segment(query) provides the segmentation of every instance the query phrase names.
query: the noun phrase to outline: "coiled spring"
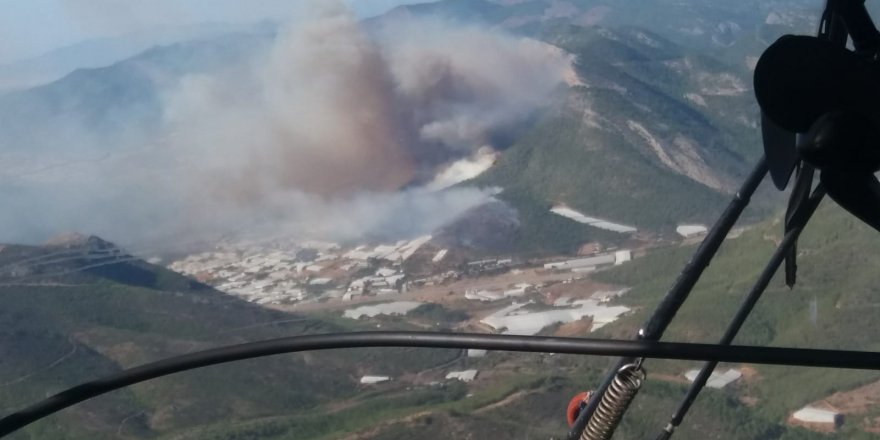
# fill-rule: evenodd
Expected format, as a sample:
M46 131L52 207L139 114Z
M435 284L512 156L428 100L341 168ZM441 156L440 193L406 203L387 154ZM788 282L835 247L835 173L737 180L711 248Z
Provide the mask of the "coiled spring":
M627 409L642 385L646 377L645 371L641 366L641 362L626 365L620 369L602 397L599 404L579 440L610 440Z

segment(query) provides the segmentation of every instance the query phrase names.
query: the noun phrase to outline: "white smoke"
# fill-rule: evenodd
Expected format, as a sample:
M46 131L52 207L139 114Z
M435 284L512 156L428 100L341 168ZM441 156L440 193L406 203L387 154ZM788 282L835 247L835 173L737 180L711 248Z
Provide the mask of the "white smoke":
M451 221L464 212L491 199L492 192L458 188L439 190L482 171L494 156L493 139L546 105L572 72L569 56L543 43L477 27L422 20L387 22L379 29L368 30L338 1L321 1L308 16L294 22L278 34L268 52L255 55L250 62L208 74L189 75L163 91L163 134L141 141L139 147L106 160L68 166L65 175L87 175L78 183L65 178L62 190L45 183L25 194L43 194L18 200L21 218L39 218L28 224L13 224L2 237L45 235L70 230L99 234L124 243L169 242L233 233L256 235L282 234L336 240L378 235L403 237L429 232Z
M221 156L221 163L211 162L227 179L232 175L239 188L261 192L267 185L322 194L350 193L355 190L392 190L409 182L420 173L431 175L451 161L465 156L490 143L493 135L522 120L547 103L554 90L564 83L571 61L551 45L473 27L455 26L433 21L387 23L374 37L339 3L323 2L308 19L291 25L278 39L267 57L255 66L217 75L186 78L181 88L170 94L166 116L178 140L202 156Z
M398 83L399 90L415 109L418 131L422 139L439 141L445 145L465 148L472 151L484 145L493 131L528 117L534 110L546 104L553 92L573 71L571 60L558 48L532 39L520 38L474 26L454 26L438 21L417 20L405 22L391 22L379 33L389 53L390 64Z
M427 186L428 189L437 190L445 189L478 176L492 167L498 158L498 154L489 147L482 147L474 155L451 163L448 167L439 172Z

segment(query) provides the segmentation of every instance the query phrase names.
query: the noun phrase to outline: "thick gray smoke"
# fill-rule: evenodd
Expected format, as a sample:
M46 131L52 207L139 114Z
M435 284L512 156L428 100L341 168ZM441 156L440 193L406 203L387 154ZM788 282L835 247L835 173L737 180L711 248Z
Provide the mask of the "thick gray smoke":
M138 146L104 159L66 166L64 178L54 182L44 176L21 180L21 192L7 203L18 203L16 215L0 215L4 240L32 239L70 230L98 234L129 244L177 242L233 233L255 236L288 235L338 240L375 236L405 236L429 232L491 198L490 192L473 189L447 189L456 175L471 176L466 170L488 166L493 149L492 139L544 106L572 75L570 57L549 45L480 28L426 20L384 21L380 28L367 30L340 2L323 1L306 16L287 25L269 49L249 63L206 74L188 76L163 90L162 135L140 141Z

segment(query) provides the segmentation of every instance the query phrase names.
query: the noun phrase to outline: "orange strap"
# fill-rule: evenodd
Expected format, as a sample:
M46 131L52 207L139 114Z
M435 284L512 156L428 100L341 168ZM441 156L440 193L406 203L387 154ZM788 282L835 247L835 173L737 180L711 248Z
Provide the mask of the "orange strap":
M573 397L570 401L567 408L566 415L567 422L570 427L574 424L580 412L582 407L582 403L586 403L589 399L592 392L586 391L578 394Z

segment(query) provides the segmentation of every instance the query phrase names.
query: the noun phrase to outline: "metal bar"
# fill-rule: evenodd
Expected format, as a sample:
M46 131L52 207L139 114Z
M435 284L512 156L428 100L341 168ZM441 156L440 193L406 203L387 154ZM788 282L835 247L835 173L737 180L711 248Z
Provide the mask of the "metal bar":
M526 336L424 332L353 332L289 337L218 348L167 359L122 371L95 381L77 386L50 397L29 407L0 419L0 438L35 421L75 404L106 393L141 382L176 373L225 363L274 355L316 350L374 347L414 347L499 350L518 352L538 352L570 354L694 360L764 364L880 370L880 353L872 352L739 346L722 346L709 344L671 343L647 341L615 340Z
M824 188L820 185L792 217L796 222L790 228L778 246L753 287L741 305L734 318L729 325L718 345L730 345L776 273L788 254L789 250L793 248L800 234L826 194ZM656 440L667 440L681 423L698 395L704 387L717 365L718 361L708 361L704 365L677 409L669 423L658 436Z
M660 339L663 333L682 305L736 222L750 201L751 197L768 173L766 158L762 157L705 238L692 258L687 264L637 337L638 340L655 341ZM615 367L610 370L599 387L595 389L588 403L580 413L568 434L569 440L578 440L586 426L617 371L625 365L633 362L635 358L624 358L619 361Z

